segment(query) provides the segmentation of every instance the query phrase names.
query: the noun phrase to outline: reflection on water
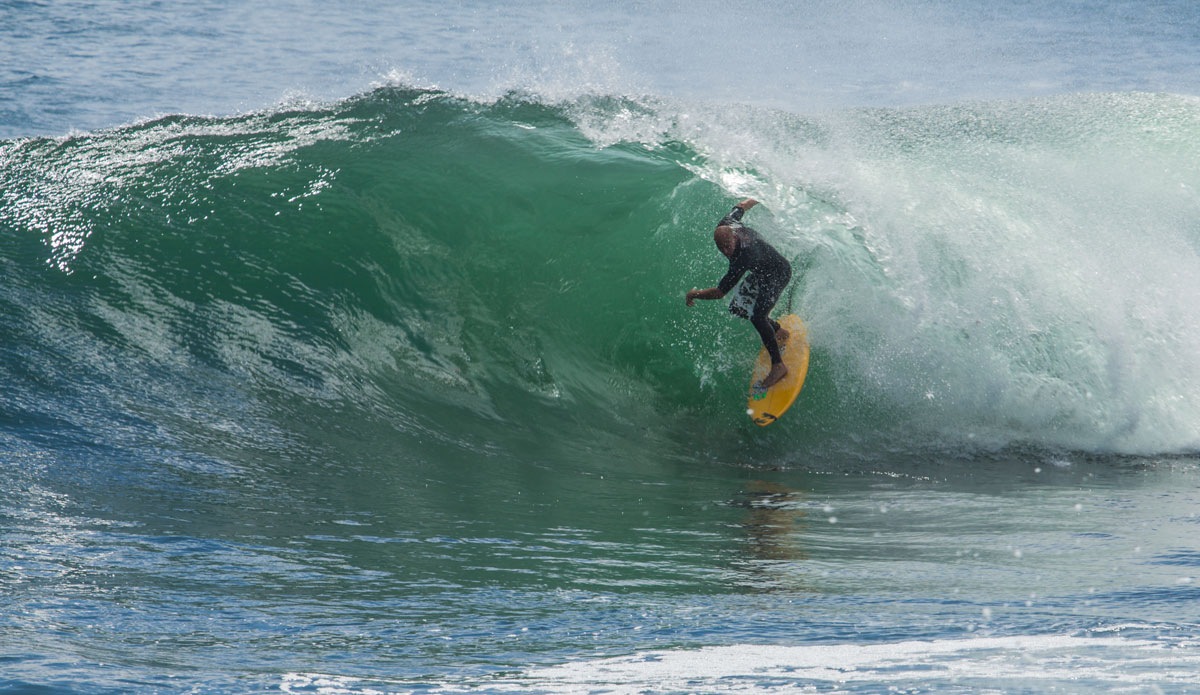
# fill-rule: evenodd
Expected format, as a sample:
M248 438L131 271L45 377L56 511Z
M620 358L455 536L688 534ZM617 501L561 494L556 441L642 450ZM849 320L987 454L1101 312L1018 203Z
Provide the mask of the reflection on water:
M801 581L805 574L796 571L796 565L806 560L808 556L803 547L802 540L807 525L803 491L793 489L779 482L752 480L741 494L731 502L731 506L744 508L746 512L740 526L746 535L746 557L734 563L745 576L740 583L761 591L789 590L811 590Z

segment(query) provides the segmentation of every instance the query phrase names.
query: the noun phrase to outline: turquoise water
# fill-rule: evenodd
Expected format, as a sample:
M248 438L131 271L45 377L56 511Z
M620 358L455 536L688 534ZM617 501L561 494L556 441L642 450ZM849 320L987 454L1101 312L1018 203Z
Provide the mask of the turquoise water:
M1118 25L1131 6L990 9L971 5L757 7L764 38L724 64L693 48L686 71L662 57L680 38L629 57L612 47L636 43L672 8L521 8L502 19L485 5L379 7L373 24L356 11L293 6L255 11L217 4L73 14L60 5L4 4L14 57L0 128L0 311L0 691L17 693L798 692L1192 692L1197 690L1197 468L1199 397L1200 101L1192 84L1196 20L1188 4L1161 3ZM718 305L683 307L686 289L713 284L725 269L710 240L711 225L742 195L762 200L749 221L795 261L793 309L808 322L813 354L808 385L784 420L763 430L748 421L742 403L756 335ZM820 59L782 49L796 24L822 27L827 49L888 25L905 38L893 60L860 50ZM794 87L792 96L748 97L732 107L693 82L731 85L741 61L770 59L762 78ZM915 81L929 53L947 57L945 80ZM675 24L720 35L725 13ZM260 66L212 90L229 62ZM1144 49L1094 64L1096 45ZM313 92L276 102L281 80ZM109 86L82 76L118 64ZM57 40L75 52L36 53ZM545 25L538 41L516 29Z

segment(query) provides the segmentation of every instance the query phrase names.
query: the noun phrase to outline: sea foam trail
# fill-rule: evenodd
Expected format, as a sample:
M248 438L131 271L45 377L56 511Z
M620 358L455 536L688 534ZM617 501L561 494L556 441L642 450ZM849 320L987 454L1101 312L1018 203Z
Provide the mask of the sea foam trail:
M645 651L630 656L580 661L530 669L517 676L472 683L420 683L419 692L463 693L543 692L559 694L603 692L621 694L693 692L724 693L865 693L912 688L921 691L945 687L966 692L1061 689L1071 692L1093 692L1119 689L1131 692L1150 692L1198 685L1197 669L1200 659L1187 645L1114 637L1087 637L1060 635L1031 635L862 644L855 643L800 646L742 645L702 647L698 649ZM414 684L318 674L292 673L283 677L281 691L346 695L371 692L414 692Z
M522 687L545 688L552 692L589 692L601 687L617 693L702 691L716 693L749 692L829 692L870 692L872 688L932 687L937 682L971 688L1046 688L1060 685L1076 688L1200 683L1194 671L1199 661L1197 655L1152 641L1046 635L864 644L797 646L741 645L690 650L646 652L627 657L573 663L529 671Z

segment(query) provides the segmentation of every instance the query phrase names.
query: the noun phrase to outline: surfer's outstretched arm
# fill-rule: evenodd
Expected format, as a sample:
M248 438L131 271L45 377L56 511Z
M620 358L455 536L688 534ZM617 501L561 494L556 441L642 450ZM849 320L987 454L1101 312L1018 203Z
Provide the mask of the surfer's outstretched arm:
M693 299L715 300L723 298L737 283L747 271L745 264L741 262L731 261L729 271L722 277L717 286L701 290L695 288L687 292L686 299L687 306L693 306Z
M694 299L711 300L715 300L723 298L727 292L718 287L714 287L701 290L697 289L693 289L687 292L686 301L687 306L693 306Z

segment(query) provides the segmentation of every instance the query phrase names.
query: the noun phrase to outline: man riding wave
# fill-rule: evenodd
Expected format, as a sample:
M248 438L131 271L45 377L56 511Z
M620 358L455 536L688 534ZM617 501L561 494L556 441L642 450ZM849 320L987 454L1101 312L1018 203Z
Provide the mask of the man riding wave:
M769 388L785 377L788 371L782 360L779 344L788 339L788 333L778 323L768 317L791 277L791 264L754 230L741 224L742 216L759 202L748 197L736 205L730 213L720 220L714 232L714 241L719 251L729 259L729 270L715 287L701 290L693 289L686 293L686 305L692 307L695 299L714 300L723 298L747 272L751 273L742 284L729 310L736 315L749 319L758 332L771 360L771 369L761 384L761 388ZM752 309L747 310L747 305L752 302Z

